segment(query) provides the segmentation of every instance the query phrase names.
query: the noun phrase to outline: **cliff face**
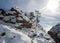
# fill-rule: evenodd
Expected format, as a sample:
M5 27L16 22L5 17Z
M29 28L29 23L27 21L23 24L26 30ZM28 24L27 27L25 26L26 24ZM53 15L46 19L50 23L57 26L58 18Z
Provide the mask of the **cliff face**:
M31 12L27 14L27 13L25 13L23 11L17 8L11 8L9 11L4 11L3 9L0 9L0 24L2 24L2 25L0 25L0 28L1 30L0 30L0 33L3 33L3 34L0 34L1 37L1 41L2 39L7 40L4 42L9 43L9 41L12 43L55 43L54 40L46 33L42 26L39 24L39 19L38 18L39 16L37 14L40 14L38 11L35 11L35 12ZM10 38L15 37L14 35L17 35L17 37L15 39L13 38L13 40L10 39ZM21 36L21 34L20 35L17 35L17 34L22 33L23 35ZM2 30L6 30L6 31L2 31ZM3 37L6 34L6 36L5 37ZM13 32L13 33L10 33L10 32ZM12 34L12 35L9 35L9 34ZM3 27L2 29L1 27ZM5 27L7 27L6 29ZM8 33L8 34L6 34L6 33ZM14 32L15 34L13 34ZM28 38L27 40L26 38ZM5 33L5 32L7 32ZM5 39L5 38L7 38ZM23 40L23 39L25 39ZM6 25L6 26L5 25ZM5 27L4 26L5 26ZM11 28L12 27L12 28ZM5 29L4 28L5 28ZM7 35L8 35L8 36ZM8 36L9 36L9 37ZM21 37L20 37L21 36ZM22 38L22 39L21 39ZM9 40L8 40L9 39ZM21 40L22 40L22 41ZM16 42L15 41L16 41ZM21 41L21 42L20 42ZM2 43L2 42L1 43Z
M49 31L48 32L49 35L54 39L56 43L60 43L60 23L56 24L58 25L53 26L51 30Z

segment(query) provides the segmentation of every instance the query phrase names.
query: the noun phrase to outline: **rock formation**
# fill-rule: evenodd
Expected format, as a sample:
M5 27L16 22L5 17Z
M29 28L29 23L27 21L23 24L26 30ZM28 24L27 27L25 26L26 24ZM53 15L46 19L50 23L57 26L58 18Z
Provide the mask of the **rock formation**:
M48 31L48 34L54 39L56 43L60 43L60 23L58 23L58 24L52 27L51 30Z
M14 34L13 28L15 30L15 33L17 31L17 32L22 32L24 34L27 35L28 40L24 39L25 37L22 38L22 39L18 39L21 38L19 34L19 38L18 37L16 37L17 39L13 39L13 41L11 43L15 43L15 41L17 41L18 40L18 42L16 42L16 43L55 43L54 40L46 33L42 26L39 24L39 20L38 17L40 17L39 15L36 14L40 14L39 11L31 12L30 13L26 13L21 10L17 8L11 8L9 11L6 11L2 9L0 10L0 24L2 24L4 26L4 25L12 27L12 28L7 29L7 31L6 31L7 33L13 31ZM4 31L2 32L1 36L4 36L6 34ZM3 40L7 40L10 37L6 36L8 38ZM19 42L19 41L21 41L22 39L24 39L23 42ZM24 40L29 42L24 42ZM2 28L2 30L6 30ZM12 33L8 33L13 35ZM10 29L10 31L8 31ZM2 37L3 39L4 37ZM8 41L7 43L9 43ZM9 39L11 41L11 40ZM2 13L3 12L3 13ZM0 28L1 29L1 28ZM1 31L1 30L0 30ZM16 34L17 35L17 34ZM11 36L12 37L12 36ZM15 36L14 36L15 37ZM29 37L29 38L28 37ZM29 40L29 41L28 40ZM30 41L31 41L31 42Z

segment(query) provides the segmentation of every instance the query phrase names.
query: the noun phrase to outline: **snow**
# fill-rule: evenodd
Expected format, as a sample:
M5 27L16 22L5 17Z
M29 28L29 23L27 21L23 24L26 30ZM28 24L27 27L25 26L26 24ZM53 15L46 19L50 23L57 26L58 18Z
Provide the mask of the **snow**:
M10 20L10 16L5 16L3 20L6 21Z
M11 22L16 22L16 18L15 17L11 19Z
M45 32L43 32L45 31L40 28L38 26L36 29L30 28L32 29L28 28L23 28L22 30L18 30L20 31L27 35L31 38L32 38L32 42L35 43L53 43L54 42L55 43L53 39Z
M0 20L0 41L2 43L3 42L3 39L6 43L53 43L53 42L55 43L54 40L47 34L43 28L39 23L37 20L38 19L38 16L37 16L34 14L34 18L32 18L32 20L30 20L31 17L30 17L30 15L27 15L26 17L24 12L23 13L21 12L22 11L16 8L13 8L17 10L16 14L17 13L17 18L15 14L14 16L10 16L9 14L8 16L4 16L3 20ZM28 28L27 27L22 26L22 24L26 23L25 24L29 24L28 26L31 25L31 27ZM8 11L6 11L7 13L11 13L11 14L16 12L11 11L11 12ZM19 21L19 20L23 20L23 22L21 23L20 22L17 22L17 19ZM23 27L20 29L20 28L16 28L16 27L20 27L21 26ZM17 12L20 12L21 13L21 15L17 13ZM7 22L5 23L5 21L8 21L8 23ZM13 23L11 23L12 21ZM2 26L1 24L3 24ZM24 22L24 21L26 21ZM32 23L30 24L30 23ZM3 15L3 14L2 15ZM40 17L40 16L39 16ZM31 24L32 24L32 25ZM3 34L2 34L3 33Z
M19 17L17 17L17 20L23 20L23 18Z
M13 14L17 12L14 11L8 11L5 13L9 14L7 13Z
M5 24L5 22L1 20L0 19L0 24Z
M7 26L3 25L0 25L0 43L2 43L2 42L4 39L6 43L31 43L31 39L26 35L21 32L19 32L13 29L11 29ZM6 34L7 35L1 36L1 35L4 31ZM15 37L14 38L14 36L15 36Z
M22 13L24 12L20 12L23 10L21 8L20 10L17 6L15 7L11 7L13 8L19 12Z
M4 17L1 13L0 16L0 17Z
M22 14L23 18L27 21L30 21L30 19L26 16L23 14L25 13Z
M16 22L16 18L15 18L10 21L12 22Z
M20 31L16 31L15 29L11 29L11 27L5 25L0 25L0 43L3 43L3 40L5 43L32 43L33 42L33 43L52 43L54 42L53 39L48 36L48 34L46 35L47 37L44 38L44 36L40 36L41 34L31 38L27 35ZM4 32L5 32L5 35L2 36L1 34ZM46 34L46 33L43 33L43 31L40 32L44 35L44 34ZM30 32L27 30L28 32ZM46 38L48 38L46 39ZM30 34L31 34L31 33ZM48 39L48 40L47 40Z

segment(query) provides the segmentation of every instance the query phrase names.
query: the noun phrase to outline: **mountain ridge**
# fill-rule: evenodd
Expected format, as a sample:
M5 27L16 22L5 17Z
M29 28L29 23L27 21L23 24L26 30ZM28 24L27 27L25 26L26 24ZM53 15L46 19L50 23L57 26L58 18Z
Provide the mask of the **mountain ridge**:
M26 43L55 43L54 40L46 33L42 26L39 24L40 21L39 22L38 15L40 17L38 14L40 14L39 11L31 12L27 14L27 13L25 13L22 10L20 10L18 8L12 8L9 11L4 11L3 9L0 10L0 25L2 24L3 26L2 27L4 27L5 24L7 27L10 26L11 28L8 29L7 30L6 32L9 32L8 30L11 29L11 31L10 32L13 31L13 28L15 31L22 32L23 34L27 35L27 37L29 37L30 38L29 41L28 40L25 40L25 41L28 41ZM17 39L19 39L18 37L16 37L17 38L16 40L14 38L12 42L7 35L8 37L6 35L7 39L9 39L11 41L11 43L15 43L14 40L17 41ZM20 41L16 42L16 43L25 43L25 42L19 42ZM14 35L11 32L12 36ZM24 39L24 37L22 39L19 40L21 40ZM6 43L9 43L9 42L6 42ZM3 28L2 30L4 30ZM4 40L6 40L5 38ZM19 37L20 37L20 34ZM0 29L1 29L1 28ZM1 31L1 30L0 30ZM4 31L3 31L4 32ZM14 33L14 32L13 33ZM18 35L17 35L18 36ZM11 36L10 36L11 37ZM15 37L15 36L14 37ZM3 37L4 38L4 37ZM7 40L8 41L8 40Z

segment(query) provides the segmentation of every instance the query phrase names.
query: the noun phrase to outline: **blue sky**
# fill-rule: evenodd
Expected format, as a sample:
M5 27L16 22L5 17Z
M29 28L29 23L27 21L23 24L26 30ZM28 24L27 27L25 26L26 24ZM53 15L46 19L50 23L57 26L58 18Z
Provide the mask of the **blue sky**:
M58 0L52 0L54 1L50 0L0 0L0 8L9 9L11 7L16 6L25 11L30 12L28 11L33 11L37 10L41 12L40 24L44 27L44 30L45 28L47 32L52 26L53 26L60 22L60 1ZM46 8L46 6L47 6L47 7ZM56 6L57 6L57 7L56 8Z

